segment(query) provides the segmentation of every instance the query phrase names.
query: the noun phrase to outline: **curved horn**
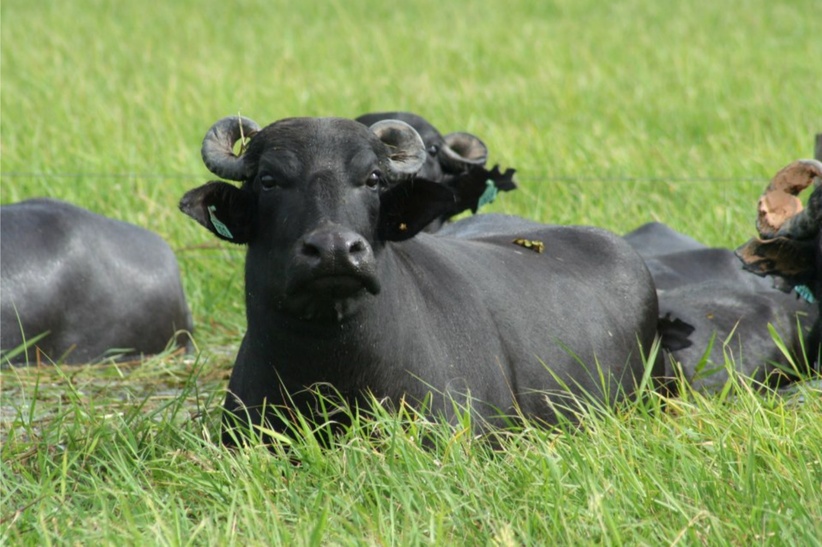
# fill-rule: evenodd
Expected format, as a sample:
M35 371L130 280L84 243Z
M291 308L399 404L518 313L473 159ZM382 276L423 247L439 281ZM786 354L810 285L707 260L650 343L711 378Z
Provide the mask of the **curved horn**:
M421 169L427 157L424 144L421 137L413 127L401 120L381 120L370 126L370 130L376 134L382 142L388 146L390 166L395 175L402 177L415 174Z
M816 160L798 160L785 167L776 174L760 198L758 204L757 230L762 238L769 239L779 236L785 236L798 239L809 237L816 234L819 228L816 224L814 217L815 211L803 210L802 203L796 196L813 183L818 187L822 176L822 163Z
M461 132L449 133L444 137L445 145L440 148L438 157L442 165L450 171L463 172L474 166L484 166L487 160L488 150L486 146L481 139L469 133Z
M216 175L229 180L242 181L246 178L245 166L242 157L234 154L234 144L242 137L248 138L261 130L257 123L247 118L239 116L229 116L219 120L209 129L204 138L201 149L202 158L207 168Z

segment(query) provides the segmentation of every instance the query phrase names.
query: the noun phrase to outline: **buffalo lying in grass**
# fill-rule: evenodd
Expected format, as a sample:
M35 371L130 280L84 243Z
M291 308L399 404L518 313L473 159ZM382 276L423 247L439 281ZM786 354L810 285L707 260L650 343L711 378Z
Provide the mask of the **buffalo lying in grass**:
M3 363L33 363L44 359L67 363L86 363L113 354L129 356L162 352L173 339L184 346L188 336L181 331L192 331L192 320L182 287L176 258L167 243L156 234L134 225L101 216L67 203L51 199L34 199L0 207L0 293L0 346L4 352Z
M392 403L425 404L428 413L453 418L453 402L472 401L472 410L480 422L501 425L514 414L553 423L571 396L587 395L607 404L633 392L647 370L642 351L650 349L655 338L658 309L652 281L641 258L622 238L598 228L546 226L522 220L498 223L493 234L470 235L470 226L486 215L475 216L450 225L468 227L459 237L420 231L454 206L455 193L443 184L415 177L426 161L426 148L416 130L400 120L383 120L371 126L340 118L294 118L282 120L261 129L248 119L225 118L210 128L203 145L204 162L217 176L241 182L239 187L217 180L185 193L179 208L221 239L248 246L245 269L248 326L230 379L223 442L234 443L233 426L265 425L278 432L288 428L289 408L311 414L316 402L311 386L328 384L350 404L366 404L370 395ZM241 133L254 133L241 156L232 151Z
M738 248L736 252L747 270L761 276L772 276L778 278L785 290L794 290L817 306L822 296L822 162L815 160L799 160L788 165L777 173L758 202L757 229L759 235ZM822 319L818 318L804 344L807 363L818 365L822 348ZM812 185L813 191L805 208L797 196Z
M696 389L710 391L720 390L729 378L725 360L731 359L736 372L757 382L772 386L791 378L783 373L790 369L789 360L775 342L769 326L773 327L794 355L801 355L805 335L816 314L816 309L795 294L788 294L774 287L774 279L757 276L744 270L731 249L710 248L660 223L649 223L623 236L642 255L654 280L658 295L663 343L669 351L678 370L668 369L668 375L679 373Z

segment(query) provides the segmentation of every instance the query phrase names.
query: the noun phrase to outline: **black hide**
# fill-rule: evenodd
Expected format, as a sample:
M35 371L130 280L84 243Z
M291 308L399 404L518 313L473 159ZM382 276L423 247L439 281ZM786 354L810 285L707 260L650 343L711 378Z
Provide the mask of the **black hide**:
M757 276L746 271L731 249L710 248L660 223L649 223L623 236L642 255L653 277L658 294L663 340L687 381L696 389L714 391L721 389L729 377L724 365L726 355L732 358L737 372L756 381L773 385L787 379L777 371L788 366L788 361L773 340L767 325L773 325L795 355L801 355L801 341L805 340L816 314L815 308L793 293L788 294L774 287L774 279ZM669 362L668 375L675 372Z
M97 360L110 350L135 355L162 352L179 331L192 331L192 322L181 284L177 262L171 249L159 236L142 228L95 214L70 204L50 199L33 199L0 208L0 283L2 287L0 345L4 351L12 350L43 333L49 332L26 351L13 358L12 363L34 362L38 359L37 350L45 355L43 361L56 360L67 363L79 363ZM185 345L189 337L179 333L178 343Z

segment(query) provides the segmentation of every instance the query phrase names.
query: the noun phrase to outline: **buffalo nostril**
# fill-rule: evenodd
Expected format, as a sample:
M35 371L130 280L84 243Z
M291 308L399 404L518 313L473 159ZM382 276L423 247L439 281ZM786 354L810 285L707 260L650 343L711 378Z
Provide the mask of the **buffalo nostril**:
M302 249L302 255L309 257L315 257L313 258L319 257L321 253L318 247L312 244L308 243L304 243Z
M357 254L365 252L366 248L364 242L361 240L357 240L350 244L349 249L349 254Z

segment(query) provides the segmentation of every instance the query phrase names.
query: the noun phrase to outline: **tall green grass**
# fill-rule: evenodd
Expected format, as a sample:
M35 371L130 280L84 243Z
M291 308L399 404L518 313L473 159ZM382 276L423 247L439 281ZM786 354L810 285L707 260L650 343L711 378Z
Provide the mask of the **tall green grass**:
M468 130L489 144L492 162L517 168L521 188L488 207L548 222L594 224L622 233L650 220L660 220L711 245L734 247L752 235L755 201L770 176L789 161L812 155L813 134L822 130L818 61L822 56L814 1L653 2L572 0L451 3L423 0L395 3L367 0L287 2L283 0L224 2L183 0L158 4L124 1L29 2L8 0L0 4L0 201L7 203L34 196L52 196L155 230L176 249L196 324L197 357L163 355L142 364L2 371L2 472L0 476L0 534L7 543L211 544L240 543L481 543L732 544L817 543L822 531L819 397L808 391L803 404L753 394L737 383L725 399L685 394L656 412L630 405L618 413L591 413L581 429L527 429L506 439L499 453L459 431L416 418L385 415L359 422L329 451L318 451L310 438L295 441L301 464L259 448L230 453L212 444L222 392L244 324L242 248L218 242L175 209L183 192L212 178L199 158L199 143L212 121L237 111L262 123L297 115L355 116L367 111L403 109L422 113L444 132ZM433 449L423 449L409 422L430 429L438 440Z
M742 384L734 383L726 399L718 400L691 393L676 399L623 406L618 413L583 410L580 427L565 426L552 430L530 427L502 435L493 446L468 434L469 418L456 428L427 420L408 409L394 414L379 409L371 416L354 413L353 426L326 449L308 428L271 452L260 445L229 452L215 445L208 433L215 430L214 414L187 414L182 401L193 397L204 408L214 404L188 386L184 395L150 409L136 402L109 413L68 383L62 405L40 426L20 425L4 448L1 478L5 511L1 525L8 542L26 544L311 544L647 544L818 544L822 529L819 505L822 470L819 448L822 437L820 421L822 398L808 391L801 407L798 398L756 397Z

